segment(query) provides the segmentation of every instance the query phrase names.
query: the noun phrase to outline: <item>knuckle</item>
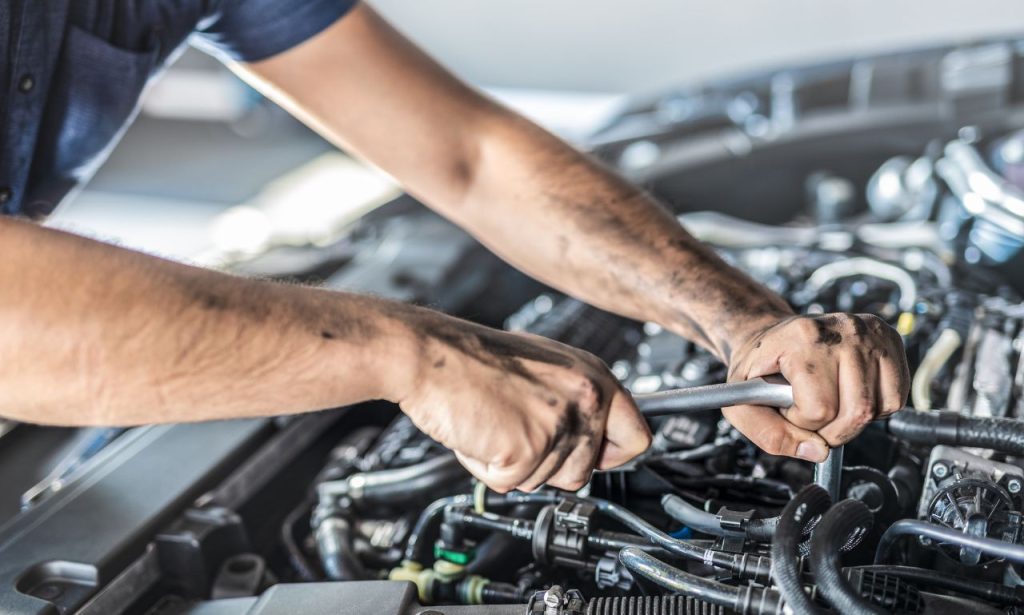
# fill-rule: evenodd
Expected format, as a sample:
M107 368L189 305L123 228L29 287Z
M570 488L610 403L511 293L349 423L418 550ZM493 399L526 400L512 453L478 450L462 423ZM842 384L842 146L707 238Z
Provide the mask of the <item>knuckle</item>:
M803 318L796 321L795 322L796 329L801 337L805 338L807 340L815 340L818 336L818 327L814 320L807 318Z
M582 488L586 485L588 481L587 477L576 476L576 477L571 478L566 481L566 489L572 491L577 491Z
M601 406L602 394L601 386L592 378L588 377L582 377L579 381L577 385L578 392L577 397L577 403L581 409L591 411Z
M861 399L851 405L848 418L852 424L859 426L866 425L874 419L876 407L874 403L865 399Z
M836 409L828 405L819 403L819 404L808 405L807 407L797 407L795 414L802 419L814 423L824 423L833 420L837 414Z
M890 398L885 401L881 410L881 415L889 415L899 411L903 408L903 403L902 398Z
M639 455L649 449L653 442L653 435L648 431L643 431L638 439L637 438L636 446L629 450L629 452L635 455Z

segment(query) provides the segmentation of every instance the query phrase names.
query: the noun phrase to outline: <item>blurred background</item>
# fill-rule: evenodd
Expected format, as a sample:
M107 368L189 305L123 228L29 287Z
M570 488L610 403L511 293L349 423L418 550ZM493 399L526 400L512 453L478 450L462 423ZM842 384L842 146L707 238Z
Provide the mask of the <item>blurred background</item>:
M580 140L607 121L632 96L662 92L714 77L732 76L796 62L812 62L1024 31L1024 13L1016 0L935 0L931 2L867 0L841 3L810 0L735 0L729 3L640 0L617 2L519 0L435 0L431 2L375 0L370 3L457 74L570 139ZM50 224L179 259L216 265L220 253L255 249L268 225L293 227L288 230L303 241L325 226L335 227L394 196L396 189L386 177L346 158L244 86L217 61L190 49L149 90L140 116L98 176L80 195L51 218Z

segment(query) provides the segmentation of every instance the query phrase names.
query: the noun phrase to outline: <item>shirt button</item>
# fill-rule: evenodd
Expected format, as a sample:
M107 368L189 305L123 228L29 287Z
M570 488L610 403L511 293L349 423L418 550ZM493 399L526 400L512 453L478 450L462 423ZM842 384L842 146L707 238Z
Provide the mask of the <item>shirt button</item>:
M12 196L12 192L10 188L6 186L2 186L4 187L0 187L0 204L6 203L10 200Z
M30 74L24 74L20 79L18 85L18 89L23 93L28 93L34 89L35 83L34 77Z

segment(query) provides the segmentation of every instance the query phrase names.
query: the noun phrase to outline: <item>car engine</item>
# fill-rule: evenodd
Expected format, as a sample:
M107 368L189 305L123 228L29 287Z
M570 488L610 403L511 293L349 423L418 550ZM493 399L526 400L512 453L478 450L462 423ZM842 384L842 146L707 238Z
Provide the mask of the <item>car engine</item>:
M1017 42L997 41L779 71L638 102L594 138L593 152L672 206L685 226L724 258L782 296L802 315L846 312L878 315L902 335L913 376L909 408L874 423L820 466L763 453L734 430L716 410L649 418L654 436L650 450L623 468L597 472L580 492L495 493L475 482L453 457L389 404L372 403L298 417L118 430L90 430L48 476L21 491L21 512L0 525L0 611L12 613L219 615L286 613L378 613L386 615L659 615L730 613L1024 613L1024 256L1024 49ZM423 303L491 325L545 336L597 354L634 395L722 383L727 369L704 349L655 325L620 318L530 281L408 197L401 197L330 247L280 248L238 265L239 273L306 280ZM0 437L0 451L26 447L27 425ZM716 204L716 211L688 211L686 203Z

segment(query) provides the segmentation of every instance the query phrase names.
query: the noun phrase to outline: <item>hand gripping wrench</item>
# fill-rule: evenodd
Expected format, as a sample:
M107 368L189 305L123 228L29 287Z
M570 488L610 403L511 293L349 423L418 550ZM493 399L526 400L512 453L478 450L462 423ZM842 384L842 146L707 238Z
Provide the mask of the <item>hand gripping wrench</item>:
M790 407L794 404L792 387L783 377L775 375L743 381L661 391L653 393L633 395L637 405L644 416L658 416L693 413L738 405L755 405L782 408ZM835 501L841 496L841 471L843 460L843 446L831 450L826 460L815 465L814 482L824 488Z

